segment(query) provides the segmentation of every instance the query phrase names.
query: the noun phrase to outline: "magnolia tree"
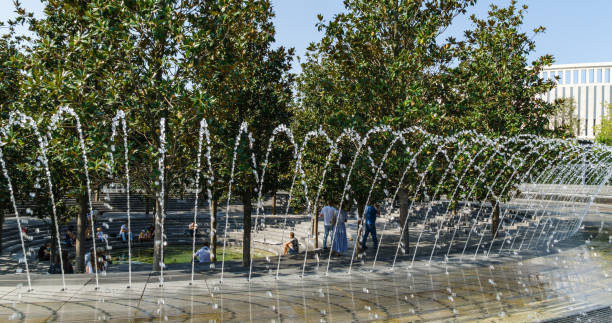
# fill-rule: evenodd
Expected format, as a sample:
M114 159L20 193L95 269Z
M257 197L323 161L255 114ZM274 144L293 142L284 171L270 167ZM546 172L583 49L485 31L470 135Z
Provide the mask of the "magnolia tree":
M7 37L23 45L16 51L2 50L10 56L2 59L23 78L7 78L15 82L17 97L11 102L4 97L2 104L10 110L21 110L45 121L61 106L71 107L80 118L89 160L88 168L92 187L123 180L126 171L123 167L123 145L116 145L114 169L107 175L108 153L112 153L111 120L119 109L125 112L128 126L128 154L132 187L156 199L154 270L162 270L161 247L163 243L164 204L169 196L193 187L200 120L208 118L214 147L212 157L216 180L210 182L213 204L228 193L226 187L231 171L227 161L232 159L235 136L242 122L249 122L249 131L257 134L257 141L266 142L274 127L289 120L290 89L292 77L289 73L292 50L271 47L274 40L273 14L269 1L150 1L96 0L85 3L46 1L42 18L36 19L16 2L18 17L9 25L26 24L33 33L31 40L10 33ZM83 249L79 246L84 237L87 194L75 118L64 118L52 132L49 154L61 159L60 166L52 166L52 173L70 172L62 187L83 202L78 220L77 255L82 266ZM263 160L264 145L257 143L252 152L246 140L239 144L233 193L244 200L244 227L250 228L250 204L256 183L251 163L248 157L252 153ZM250 233L247 228L244 239L244 262L249 263ZM215 219L213 215L211 240L215 241ZM160 141L162 127L165 131L165 143ZM201 172L202 176L211 179L213 174ZM11 84L3 79L3 87ZM59 195L58 200L69 196Z
M514 0L506 9L492 6L486 18L471 17L473 29L465 32L465 39L460 41L450 38L442 41L440 36L459 14L463 14L475 1L388 1L346 0L346 12L335 16L327 23L320 15L317 27L325 34L321 40L310 45L298 84L299 109L296 113L296 128L308 121L308 126L319 125L335 136L344 128L352 128L361 134L378 125L385 124L396 130L417 126L430 133L448 136L463 130L472 129L490 137L509 136L524 133L543 135L567 135L565 130L549 130L549 117L557 112L557 106L543 101L538 96L553 88L554 82L541 80L538 75L543 67L554 62L550 54L529 62L527 56L535 50L535 44L530 35L520 31L525 8L519 9ZM451 196L454 185L438 186L444 176L451 178L460 174L444 174L450 165L457 172L463 172L462 167L453 167L469 160L466 155L458 154L460 160L449 160L438 153L441 144L428 146L419 157L419 165L431 165L424 185L438 191L437 195ZM360 180L350 182L353 191L368 191L376 174L372 170L388 149L391 140L388 135L376 135L371 138L373 151L357 157L355 172ZM433 196L417 192L421 178L408 173L398 190L401 224L404 228L410 199L427 199ZM394 182L379 177L376 191L380 192L382 187L393 188L409 161L406 154L394 152L399 146L391 150L384 167ZM486 198L486 187L478 184L473 199L490 199L494 208L508 195L502 185L492 189L498 193ZM507 168L502 156L492 156L494 169L497 164L503 178L510 179L512 168ZM465 185L475 183L477 176L472 170L466 173ZM343 180L339 185L327 184L323 190L341 192ZM408 141L417 142L424 140L418 134L406 135ZM308 161L322 168L325 160L318 157ZM368 196L357 194L357 204L363 207ZM460 147L448 143L447 151L456 152ZM370 204L388 194L370 196ZM488 151L483 156L485 161L494 151ZM535 35L545 30L541 27L534 30ZM498 218L499 211L493 210L492 217ZM314 156L326 155L324 149ZM309 128L301 126L303 134ZM407 244L407 229L403 241ZM500 184L508 181L498 180Z

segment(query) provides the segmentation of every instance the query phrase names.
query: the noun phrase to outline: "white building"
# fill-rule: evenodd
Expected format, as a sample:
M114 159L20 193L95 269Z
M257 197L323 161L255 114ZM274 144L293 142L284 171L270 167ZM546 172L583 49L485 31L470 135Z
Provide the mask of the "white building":
M557 86L545 95L544 99L549 103L561 98L573 98L577 116L579 123L577 137L583 139L594 139L594 127L600 124L602 117L606 112L606 106L611 102L612 92L612 81L611 76L612 62L604 63L590 63L574 64L552 65L545 68L540 77L546 79L553 79L558 76Z

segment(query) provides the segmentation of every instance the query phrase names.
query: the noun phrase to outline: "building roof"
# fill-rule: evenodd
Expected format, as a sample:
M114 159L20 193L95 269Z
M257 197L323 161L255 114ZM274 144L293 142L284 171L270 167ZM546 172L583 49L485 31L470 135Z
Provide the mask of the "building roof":
M544 67L544 70L548 70L569 69L592 68L612 67L612 62L595 62L591 63L586 63L564 64L557 64Z

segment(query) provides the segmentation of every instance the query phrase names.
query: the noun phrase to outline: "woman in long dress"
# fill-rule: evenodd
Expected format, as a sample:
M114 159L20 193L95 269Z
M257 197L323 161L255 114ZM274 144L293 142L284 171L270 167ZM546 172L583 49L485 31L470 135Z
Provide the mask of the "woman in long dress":
M344 253L348 249L348 245L346 228L345 224L347 221L347 213L343 210L341 210L336 217L334 235L332 247L333 252L338 255Z

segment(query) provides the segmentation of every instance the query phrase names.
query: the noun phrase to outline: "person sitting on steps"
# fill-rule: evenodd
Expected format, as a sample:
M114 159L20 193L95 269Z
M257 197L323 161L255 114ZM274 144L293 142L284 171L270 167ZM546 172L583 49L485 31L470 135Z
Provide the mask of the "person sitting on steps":
M289 233L290 240L284 243L283 246L283 255L291 254L295 254L299 253L299 245L298 240L295 236L293 232Z
M194 234L194 230L196 235L198 234L198 224L193 222L191 222L188 227L188 229L184 232L188 235L192 237Z
M193 256L195 262L196 258L197 258L200 263L206 263L211 262L210 255L209 242L205 241L204 240L203 247L198 250Z
M38 257L39 261L49 261L50 259L50 244L51 243L47 242L41 246L38 251Z
M133 240L133 237L131 232L128 232L128 228L127 223L125 223L121 225L121 226L119 234L122 240L122 241L126 242L128 240L128 236L129 236L129 240Z

